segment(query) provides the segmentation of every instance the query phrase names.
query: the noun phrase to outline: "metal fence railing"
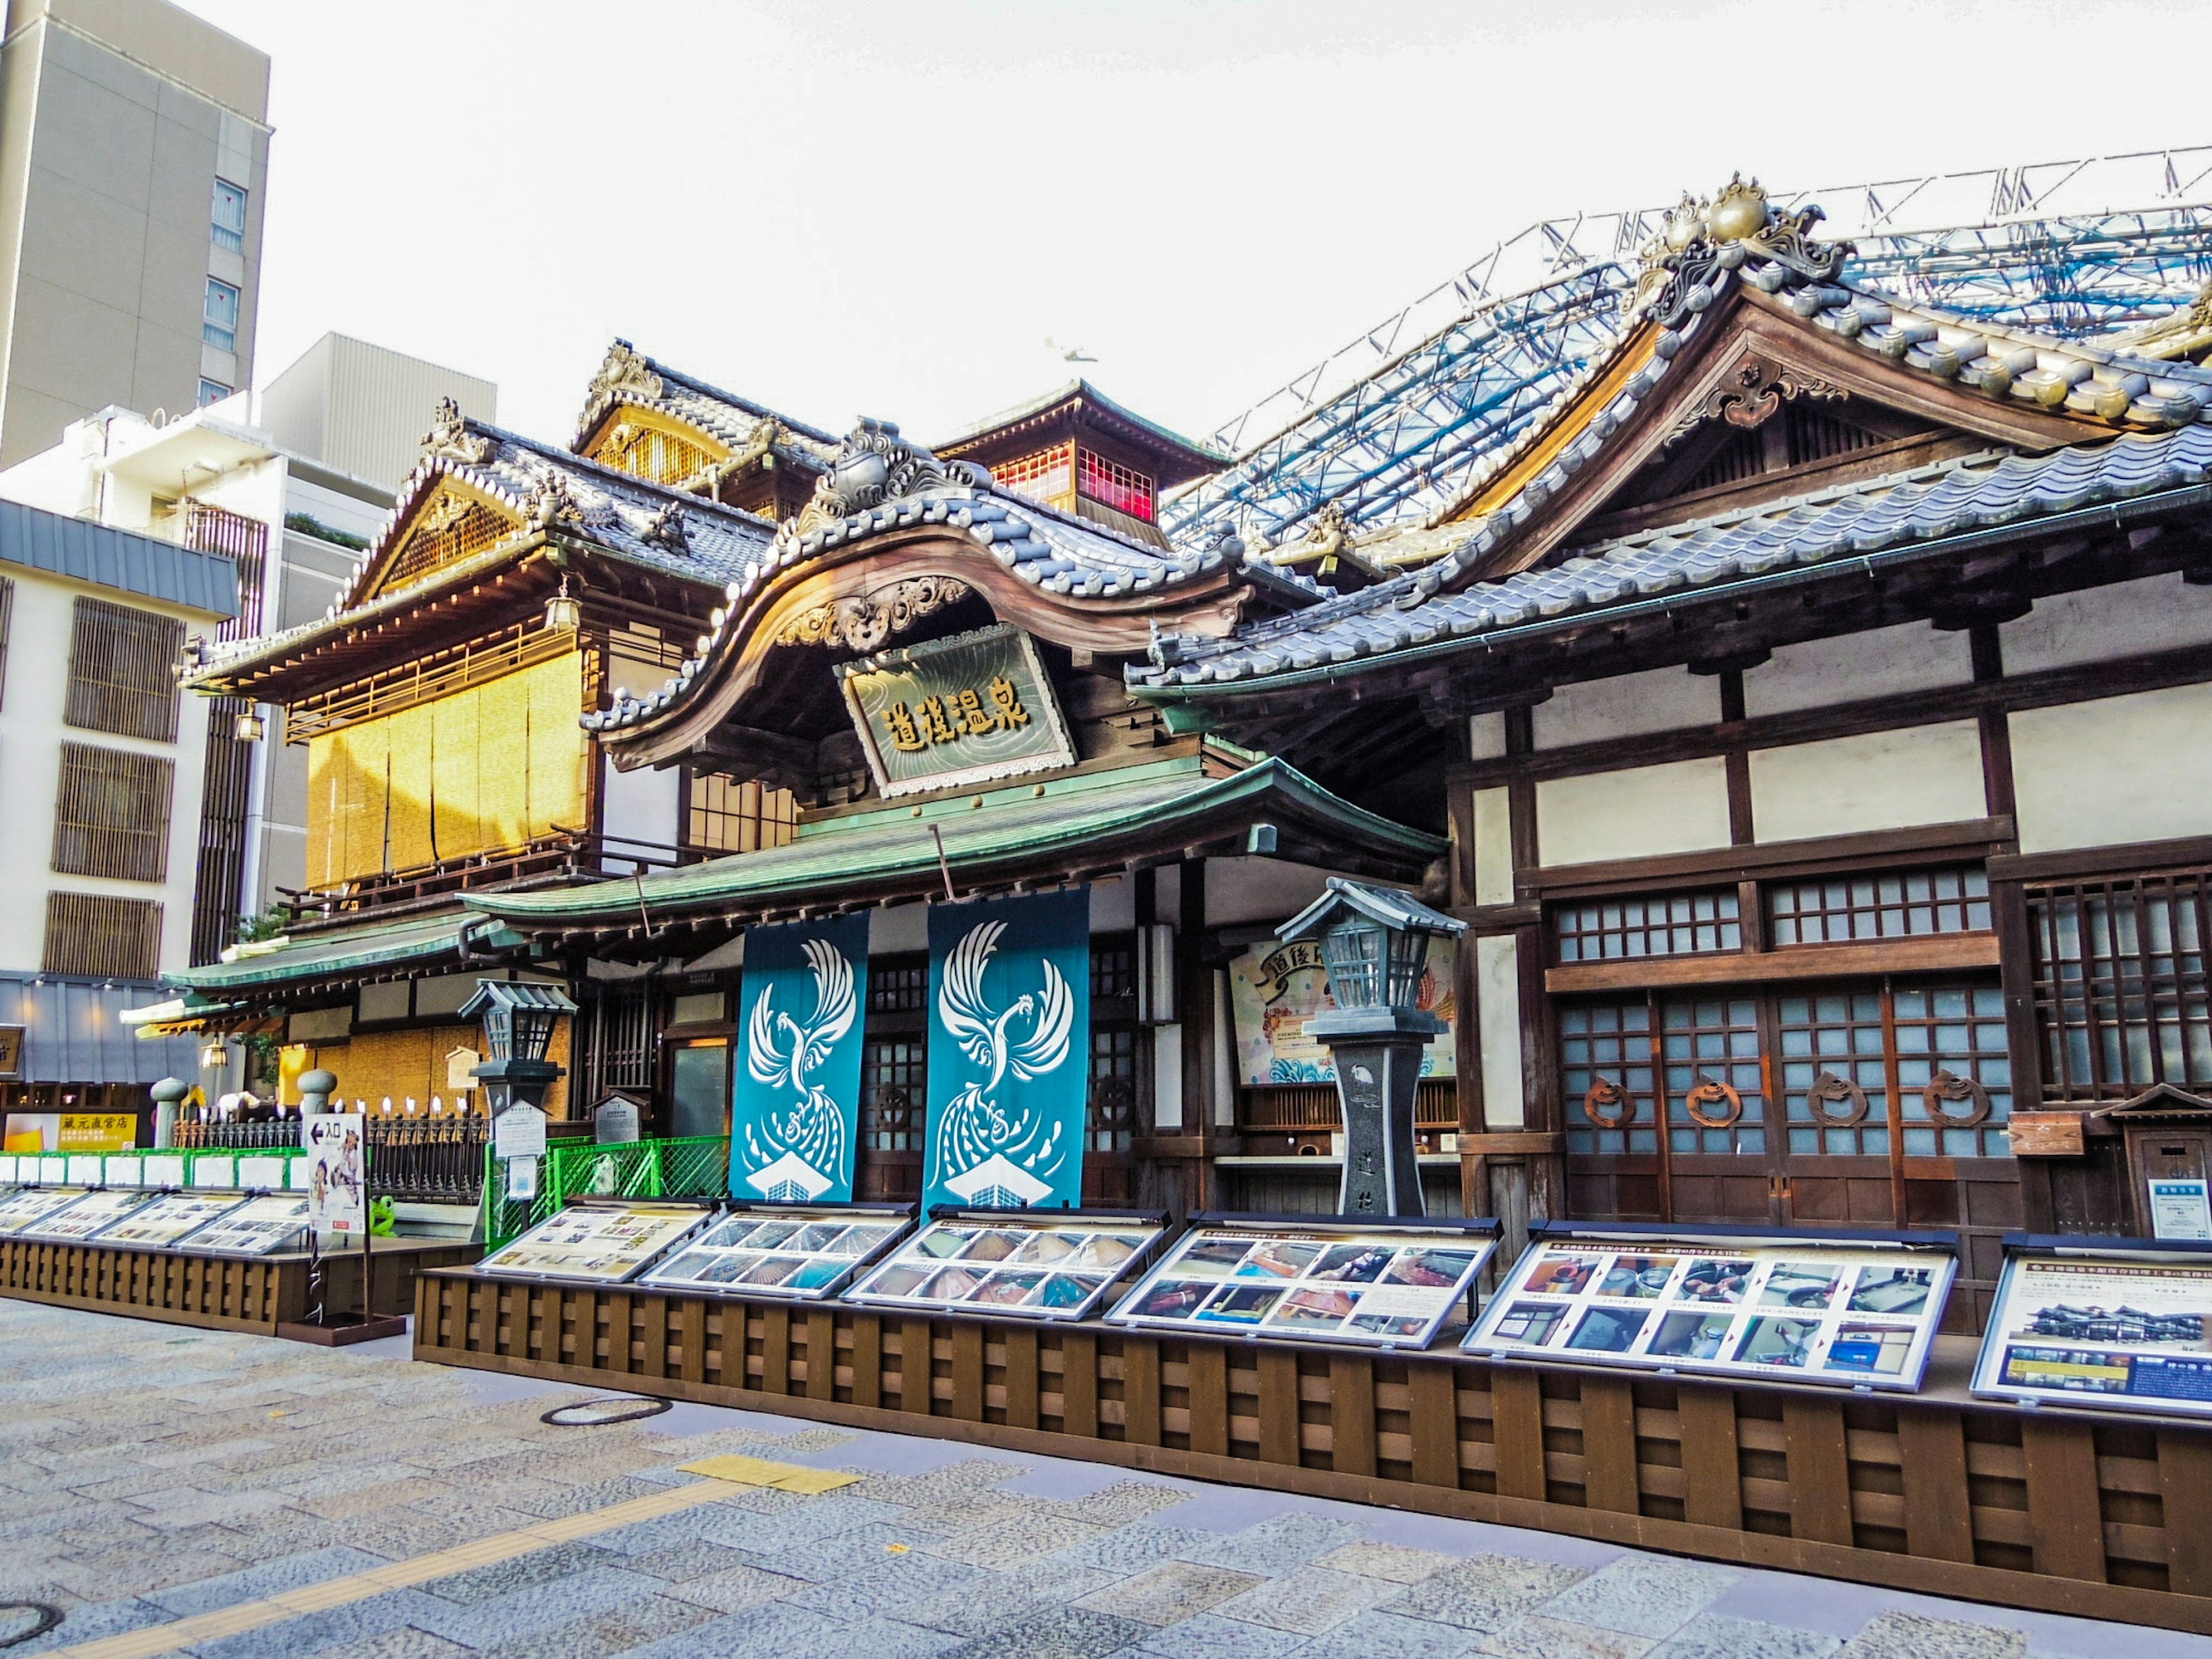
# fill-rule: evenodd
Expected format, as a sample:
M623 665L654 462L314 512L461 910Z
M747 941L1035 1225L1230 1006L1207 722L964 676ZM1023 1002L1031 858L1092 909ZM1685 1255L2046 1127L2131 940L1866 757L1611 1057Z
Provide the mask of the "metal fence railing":
M718 1198L728 1194L729 1140L725 1137L653 1139L602 1145L587 1142L551 1145L542 1161L536 1197L524 1201L506 1197L490 1148L486 1149L483 1167L487 1249L495 1249L559 1212L573 1199L588 1197L670 1198Z
M479 1115L386 1117L373 1114L365 1119L372 1195L403 1202L475 1205L480 1200L490 1120ZM181 1151L297 1151L301 1120L290 1117L264 1121L207 1121L179 1122L175 1129L175 1146Z

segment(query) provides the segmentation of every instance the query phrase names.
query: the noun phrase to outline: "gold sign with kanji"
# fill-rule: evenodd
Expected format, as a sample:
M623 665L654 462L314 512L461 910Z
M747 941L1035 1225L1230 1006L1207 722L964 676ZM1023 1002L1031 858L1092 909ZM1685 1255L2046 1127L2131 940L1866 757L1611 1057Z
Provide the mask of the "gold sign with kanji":
M887 652L839 666L837 672L878 790L886 798L994 781L1073 764L1074 752L1034 642L1027 635L1004 624Z

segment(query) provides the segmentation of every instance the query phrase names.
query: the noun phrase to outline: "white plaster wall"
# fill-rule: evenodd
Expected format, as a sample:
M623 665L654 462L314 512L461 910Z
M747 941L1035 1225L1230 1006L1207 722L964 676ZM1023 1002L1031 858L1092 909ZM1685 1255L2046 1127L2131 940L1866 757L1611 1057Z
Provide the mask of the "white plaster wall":
M1486 1124L1492 1130L1518 1128L1525 1122L1516 937L1508 934L1475 939L1478 1031Z
M1808 641L1777 649L1769 661L1744 673L1746 714L1752 718L1972 683L1971 643L1966 632L1942 633L1924 622Z
M927 951L928 945L927 921L928 905L917 902L891 907L879 907L870 913L869 948L872 956Z
M604 775L602 834L665 848L677 845L681 840L680 793L681 775L678 768L618 771L603 752L598 757ZM618 842L610 852L615 857L643 849L624 847Z
M1329 871L1266 857L1210 858L1206 866L1206 925L1218 927L1285 921L1317 898L1323 890ZM1175 913L1166 908L1167 896L1164 887L1158 896L1161 920L1174 921Z
M1093 882L1089 886L1090 926L1093 933L1127 931L1135 926L1134 884L1129 879L1115 879Z
M2212 834L2212 684L2202 684L2011 714L2009 720L2020 841L2023 854Z
M1540 781L1536 790L1540 861L1547 866L1663 854L1727 846L1730 841L1725 763L1717 757Z
M1749 760L1754 837L1761 843L1982 818L1987 812L1978 729L1972 720L1865 734L1752 752Z
M2190 586L2174 573L2037 600L2029 615L2002 625L2000 633L2004 671L2010 676L2212 641L2212 587Z
M1496 711L1468 717L1469 759L1477 761L1500 758L1505 754L1505 725L1504 713ZM5 475L0 475L0 483L4 483Z
M69 726L64 721L75 599L81 595L180 617L192 631L206 631L210 618L135 595L54 579L7 563L0 573L15 583L4 680L0 685L0 798L9 802L8 833L0 838L0 968L37 973L42 957L46 895L56 890L161 902L164 910L159 965L163 972L188 965L209 705L198 698L181 698L176 743L164 744ZM163 757L173 763L166 880L156 884L56 874L51 867L61 748L66 741Z
M1514 899L1510 791L1502 787L1474 791L1473 809L1474 846L1475 903L1485 905L1510 903Z
M1717 678L1692 675L1683 668L1671 667L1556 687L1551 697L1533 708L1534 739L1538 749L1553 749L1611 738L1715 724L1721 719Z

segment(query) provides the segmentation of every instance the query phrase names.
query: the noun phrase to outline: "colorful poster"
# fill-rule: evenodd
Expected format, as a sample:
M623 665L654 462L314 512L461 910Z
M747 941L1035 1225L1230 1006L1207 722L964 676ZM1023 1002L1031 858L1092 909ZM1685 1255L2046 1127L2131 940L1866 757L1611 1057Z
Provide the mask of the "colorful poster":
M1983 1342L1972 1389L1977 1395L2020 1400L2060 1399L2076 1406L2212 1416L2212 1261L2200 1254L2078 1251L2069 1247L2063 1252L2009 1255Z
M890 1245L908 1226L911 1217L905 1208L775 1206L744 1207L720 1222L643 1277L644 1284L782 1297L818 1299L834 1293L854 1271Z
M930 908L931 963L927 1127L922 1205L1005 1208L1072 1206L1079 1203L1089 1085L1090 901L1087 885L1055 893Z
M1234 1332L1372 1346L1423 1348L1466 1304L1468 1288L1497 1246L1491 1232L1449 1228L1352 1228L1233 1223L1192 1226L1163 1261L1107 1316L1109 1322L1222 1334Z
M746 931L741 997L740 1054L732 1086L730 1191L740 1197L791 1202L848 1201L853 1195L863 1037L860 1012L866 999L869 921L865 912L827 921L752 928Z
M1231 963L1229 977L1241 1083L1248 1085L1334 1082L1335 1072L1327 1048L1304 1034L1306 1019L1334 1008L1317 939L1255 946ZM1448 1029L1424 1048L1420 1075L1448 1079L1455 1075L1455 1049L1450 1028L1456 1019L1453 988L1454 943L1446 938L1432 938L1416 1005L1445 1021Z
M969 1212L944 1216L915 1232L840 1299L874 1304L963 1309L1010 1316L1058 1321L1083 1319L1160 1239L1164 1217L1123 1213L1053 1213L1028 1218Z
M1903 1390L1917 1389L1956 1267L1948 1250L1827 1240L1654 1233L1630 1237L1613 1235L1534 1241L1505 1279L1463 1346L1468 1352L1690 1373L1703 1372Z
M355 1114L319 1114L302 1119L302 1146L309 1165L307 1188L308 1220L319 1241L353 1240L365 1234L368 1226L365 1151L365 1116Z
M488 1273L575 1279L616 1284L633 1277L665 1248L676 1243L709 1218L711 1212L695 1206L640 1204L579 1204L565 1209L483 1260L480 1270Z

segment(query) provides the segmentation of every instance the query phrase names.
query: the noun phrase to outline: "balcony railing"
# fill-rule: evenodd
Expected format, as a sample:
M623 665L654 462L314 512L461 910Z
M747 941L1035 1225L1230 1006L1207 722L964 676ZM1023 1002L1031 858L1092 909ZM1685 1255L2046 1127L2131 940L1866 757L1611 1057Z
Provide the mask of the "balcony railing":
M366 912L392 914L431 908L444 896L469 889L570 885L618 878L699 861L715 854L622 837L563 830L533 839L520 847L481 853L398 871L367 875L331 887L299 891L279 888L289 928L295 932L323 924L356 920Z
M368 1117L366 1121L371 1195L404 1202L475 1205L480 1198L490 1121L480 1115L436 1117ZM176 1125L174 1144L180 1150L292 1151L300 1146L301 1119L293 1117L267 1121L183 1121Z

